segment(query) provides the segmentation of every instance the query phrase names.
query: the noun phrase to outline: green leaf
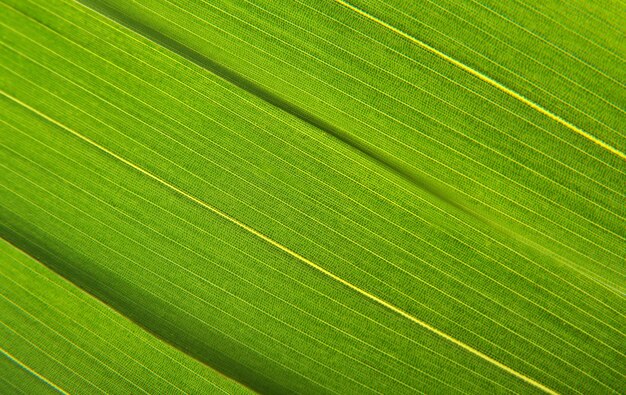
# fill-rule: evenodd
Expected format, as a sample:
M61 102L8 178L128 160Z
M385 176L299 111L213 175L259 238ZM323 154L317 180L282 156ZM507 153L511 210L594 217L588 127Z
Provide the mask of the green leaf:
M485 1L233 1L3 0L0 6L1 123L0 230L3 239L0 263L0 390L5 392L130 393L453 393L623 393L626 389L626 264L625 198L626 52L621 24L626 14L622 3Z

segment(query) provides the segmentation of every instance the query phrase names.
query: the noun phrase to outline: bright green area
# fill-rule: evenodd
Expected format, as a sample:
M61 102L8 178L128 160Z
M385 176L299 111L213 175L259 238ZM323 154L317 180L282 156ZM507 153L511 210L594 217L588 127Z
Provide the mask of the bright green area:
M119 12L124 20L155 30L179 43L178 50L191 49L324 120L363 143L376 148L418 176L437 181L461 202L516 233L550 249L596 279L610 277L623 268L624 236L624 188L625 161L544 115L417 46L382 25L373 22L333 1L276 3L190 1L184 9L174 2L164 0L143 2L106 0L92 3L106 3ZM584 123L586 118L561 111L553 101L536 102L624 152L625 109L602 122L612 127L610 136L604 134L601 125ZM555 93L548 81L592 103L571 84L565 84L544 72L533 83ZM601 87L596 94L611 94L624 105L624 85L597 79ZM519 82L505 79L494 69L479 64L476 68L526 96ZM429 40L408 29L411 34L464 61L446 42ZM453 33L461 24L448 18L448 35L470 36L466 31ZM500 50L499 42L486 38L480 41L492 51ZM385 20L387 15L371 7L384 2L374 1L366 11ZM428 23L433 23L434 17L420 10L413 13ZM504 56L518 63L523 59L510 49ZM530 53L537 42L530 40L519 51ZM587 70L578 63L561 72ZM619 81L623 67L613 67L614 78ZM613 114L610 106L603 105L602 115ZM614 286L622 288L626 277L622 275ZM523 62L520 70L536 70ZM517 34L517 30L509 27L504 33ZM494 23L490 18L484 17L484 24ZM440 8L424 6L433 13ZM614 36L611 42L620 42L619 36ZM476 50L487 53L480 45ZM620 142L612 137L622 135Z
M349 3L372 18L337 2L171 1L84 1L89 6L67 0L3 0L0 13L0 144L0 236L42 263L3 243L1 319L19 332L0 331L0 348L70 393L189 392L242 391L235 380L260 393L533 393L539 383L559 393L623 393L626 389L626 303L625 160L399 34L404 32L484 74L624 153L625 53L618 16L626 12L617 1L611 14L583 1L559 7L553 2L369 2ZM0 385L42 386L5 354ZM468 346L464 348L365 296L373 295ZM518 376L480 356L479 352L517 372ZM247 230L215 212L224 213L254 230Z

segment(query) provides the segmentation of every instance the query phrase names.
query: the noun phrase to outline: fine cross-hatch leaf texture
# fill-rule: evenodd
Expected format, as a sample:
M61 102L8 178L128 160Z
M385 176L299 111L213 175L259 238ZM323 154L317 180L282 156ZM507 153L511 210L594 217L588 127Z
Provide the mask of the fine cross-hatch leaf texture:
M346 394L473 393L626 394L626 5L623 1L369 0L0 0L0 394L246 394Z

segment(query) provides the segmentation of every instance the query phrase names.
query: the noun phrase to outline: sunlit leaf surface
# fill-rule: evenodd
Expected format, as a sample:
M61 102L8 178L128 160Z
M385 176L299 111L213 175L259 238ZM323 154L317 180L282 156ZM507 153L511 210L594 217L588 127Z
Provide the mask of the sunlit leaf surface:
M626 393L626 6L622 1L368 0L263 1L255 0L1 0L0 11L0 393L138 394L143 393L391 394L414 393Z

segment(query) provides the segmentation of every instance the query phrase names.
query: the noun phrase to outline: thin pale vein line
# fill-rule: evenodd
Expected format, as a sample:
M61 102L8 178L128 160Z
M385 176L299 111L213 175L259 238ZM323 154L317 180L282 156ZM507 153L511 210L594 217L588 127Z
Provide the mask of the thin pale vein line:
M48 379L34 370L7 351L4 348L0 347L0 353L4 354L8 359L15 363L28 372L44 382L57 391L63 394L69 395L69 393L64 390Z
M76 131L72 129L3 91L0 91L2 95L72 134L78 138L104 152L157 182L183 196L254 235L266 242L358 293L407 319L447 340L468 352L490 363L523 381L547 393L556 395L558 393L537 381L515 370L491 357L417 318L399 308L343 279L296 252L279 243L253 228L222 211L195 197L142 168Z
M330 230L336 233L340 236L360 247L371 253L375 255L380 259L382 259L386 261L395 267L397 267L392 263L374 253L368 249L349 238L331 229ZM503 306L498 302L485 295L464 283L460 280L454 276L450 276L454 280L461 283L462 285L466 286L484 296L498 305L507 309L509 308ZM253 184L250 184L256 188L257 188L266 193L273 198L280 200L282 204L286 204L287 206L292 207L287 203L278 198L259 187ZM564 321L571 325L575 328L597 340L601 343L606 345L605 343L597 339L583 330L579 328L565 320ZM518 336L522 337L525 340L529 341L529 340L520 335L516 332L511 330L509 327L501 325L504 328L509 331L511 331ZM416 256L408 251L402 249L407 253L413 256L419 260L423 260L421 258ZM432 267L436 270L441 272L441 270L437 268L426 262L425 263ZM302 214L308 217L307 213L303 213L296 208L293 209L298 211ZM466 306L482 315L484 315L470 306ZM189 148L183 145L186 148L197 154L199 154L194 150ZM546 310L549 313L563 320L561 317L559 317L551 312ZM212 162L210 159L205 157L201 155L205 160ZM155 130L153 126L147 125L153 128L156 132L161 133L160 131L156 129ZM450 275L442 271L444 275L448 276ZM221 167L218 163L213 162L216 165ZM323 226L327 227L325 224L319 223ZM438 292L442 292L441 290L436 288ZM249 181L243 179L245 182L249 183ZM135 117L130 114L126 114L132 117ZM181 144L181 143L174 139L177 143ZM453 259L458 260L458 258L453 257ZM546 309L540 306L538 306L544 310ZM490 317L485 317L487 318L493 321ZM498 322L494 321L496 324L500 325ZM410 273L406 273L412 276L414 276ZM426 283L427 285L432 286L431 284ZM78 86L82 89L86 89L85 88ZM310 218L317 222L314 218ZM445 292L443 293L450 297L450 295L447 295ZM186 126L181 124L181 126L186 127ZM231 172L229 170L225 169L224 170ZM328 252L332 254L331 250ZM232 154L228 149L227 151ZM161 114L165 116L167 114ZM236 174L232 174L238 177ZM534 343L533 343L537 346L542 348ZM190 129L190 131L194 131ZM124 110L119 109L122 111ZM606 324L609 326L611 325ZM545 350L548 352L550 351ZM559 358L558 356L555 357ZM46 66L41 66L44 67Z
M250 183L248 180L242 179L244 181L250 184L254 187L269 195L271 198L278 199L281 203L286 205L296 210L301 214L306 216L314 221L319 222L313 218L310 218L307 214L302 212L296 208L291 206L286 202L282 201L282 199L278 198L270 193L261 188L256 185ZM365 250L381 259L386 261L395 267L397 267L390 262L376 254L360 244L349 238L341 234L330 228L329 229L335 233ZM172 140L193 152L199 155L204 159L220 167L223 167L216 163L210 159L200 154L196 151L182 144L175 139ZM455 280L484 296L480 291L478 291L464 283L460 280L453 276L450 277ZM413 256L417 259L423 261L423 259L415 255L408 251L403 249L407 253ZM235 176L241 178L241 177L233 173L229 170L224 168L222 169L229 172ZM424 262L438 271L442 271L437 268L426 262ZM155 130L156 132L161 133L160 131L153 127L155 126L147 125ZM584 333L587 334L585 331L579 328L572 324L570 324ZM136 118L131 114L127 114L124 110L120 109L118 110L122 111L133 118ZM322 223L319 224L327 228L329 227ZM234 155L232 152L226 149L227 152ZM78 85L77 86L84 90L86 89ZM242 158L235 155L240 161ZM443 272L445 276L449 276L447 273ZM500 305L497 301L492 301L497 304ZM161 113L161 115L168 116L165 114ZM406 273L412 276L414 276L410 273ZM511 330L507 327L504 327L508 330ZM459 258L453 257L454 260ZM107 101L105 100L106 103L111 104ZM181 126L186 127L186 126L181 124ZM194 132L193 130L189 129L190 131ZM436 289L440 292L442 290ZM488 299L492 300L491 298L487 297ZM46 67L43 64L42 67ZM102 100L104 99L99 98Z
M482 28L471 22L463 16L458 15L444 7L438 5L429 0L430 3L441 9L445 12L453 15L474 28L486 34L497 41L512 49L517 53L529 59L535 63L549 70L556 75L595 97L606 104L623 113L624 113L624 109L623 109L604 97L586 87L580 83L549 66L525 52L520 50L510 43L505 40L499 38L493 34L486 31ZM600 121L597 121L617 134L621 137L623 137L618 131ZM461 6L466 13L470 11L465 7ZM416 19L401 11L399 11L413 19ZM553 94L547 93L553 97L557 97ZM557 99L566 104L567 103L558 98ZM391 8L396 9L395 8L389 5ZM544 92L546 90L540 89ZM591 118L595 120L592 116Z
M297 0L293 0L300 4L316 12L342 26L379 45L401 57L435 74L462 89L482 99L526 123L548 134L563 143L569 146L596 161L618 172L625 173L610 164L597 157L544 128L534 123L528 119L492 100L466 86L455 81L433 69L419 62L413 58L376 39L375 37L370 36L324 12L308 5ZM499 67L503 66L486 58ZM424 25L432 29L432 26ZM510 72L507 68L504 69ZM515 74L515 76L522 77Z
M208 98L206 95L198 91L193 87L183 83L186 87L192 90L194 90L198 93ZM192 70L188 65L182 63L178 60L174 58L171 58L171 59L189 69ZM128 54L132 57L136 59L145 64L149 67L154 67L149 64L142 61L142 60L137 58L131 54ZM281 119L273 117L276 119L280 122L285 122L281 120ZM128 34L116 28L119 31L126 35ZM127 36L130 37L134 39L134 40L138 40L137 39L129 35ZM338 170L331 168L330 167L331 170L336 171ZM343 173L339 172L337 174L344 175ZM244 118L241 119L243 119L249 122L251 122L250 121ZM256 107L259 108L258 106L251 103L252 104ZM579 251L575 250L573 251L580 253ZM397 184L394 185L396 185L399 187L401 187ZM158 71L160 70L156 69L154 69ZM256 126L253 122L252 124ZM299 148L295 147L293 147L297 149ZM408 191L406 191L410 193L412 192ZM587 256L589 258L593 260L593 259ZM595 261L598 263L601 263L597 261ZM220 105L218 102L217 105ZM116 47L114 46L114 48L118 48ZM120 49L120 51L124 51ZM362 186L364 185L358 184ZM528 258L522 257L526 259ZM160 71L161 73L163 72L161 71ZM324 143L322 142L321 142L322 144Z
M308 285L290 276L286 273L273 268L273 270L282 275L283 275L302 286L335 303L355 313L360 315L364 318L400 336L405 336L382 324L373 320L369 316L363 315L329 296L316 290ZM267 264L239 249L208 233L200 227L198 227L177 216L169 211L151 202L146 200L146 202L158 208L182 221L187 223L195 228L199 231L205 233L209 236L228 246L233 248L252 259L266 266ZM142 226L148 228L153 232L177 244L191 252L210 263L215 264L215 262L211 262L206 256L199 254L188 247L182 245L150 227L131 217L127 214L117 209L115 210ZM330 324L322 319L303 310L261 287L244 279L247 282L271 296L283 302L284 302L317 320L326 324L335 329L344 333L344 331ZM405 337L406 339L423 348L435 354L452 362L465 369L470 371L495 384L501 386L501 384L494 382L485 376L453 361L443 355L436 352L418 343L411 339ZM61 200L65 203L80 211L84 214L89 215L89 214L71 205L71 204L48 191L44 187L38 186L43 190ZM378 351L382 351L359 338L353 337L358 341L371 347L373 347ZM119 232L118 233L133 242L137 243L137 241ZM119 186L134 195L134 192L127 190L124 186L113 183L113 185ZM421 373L427 374L419 369L407 364L407 365ZM92 196L107 205L115 209L116 208L94 196ZM284 321L272 316L273 318L282 323L286 323ZM112 181L104 177L101 177L105 180L112 183ZM388 355L400 362L405 363L390 355ZM140 196L135 194L137 198L144 199ZM164 259L169 260L168 258L158 255ZM63 180L63 178L55 174L53 174ZM92 217L92 218L101 223L101 221ZM21 177L26 179L26 177L19 175ZM80 188L73 184L72 185L80 189ZM89 193L83 190L82 191L88 194ZM259 310L266 314L263 310ZM236 276L233 272L230 273ZM220 266L223 269L228 270Z
M542 10L536 7L519 0L513 0L521 6L526 8L550 21L555 24L572 33L581 39L586 41L603 50L612 55L618 59L623 63L626 63L626 59L612 50L606 47L586 36L578 32L574 29L569 27L550 16L540 11Z
M334 351L342 354L372 369L378 373L384 375L397 382L408 387L412 390L417 391L417 389L382 372L376 368L341 351L284 321L236 295L190 270L185 270L190 274L204 282L217 288L231 296L238 299L264 314L294 330L299 332ZM6 169L12 172L42 190L67 204L71 207L79 211L114 231L130 241L144 248L145 250L146 246L141 244L136 240L104 223L100 220L70 203L61 197L53 193L24 176L15 172L9 168ZM214 264L253 286L259 288L258 286L233 273L226 268L212 261L188 248L185 249L204 259L208 262ZM159 253L149 249L147 250L161 258L175 265L179 266L175 262ZM362 383L358 383L375 392L379 392L374 389ZM85 193L86 191L70 182L70 184ZM350 380L355 381L351 378L343 375ZM337 371L338 374L343 374ZM64 180L64 178L57 176ZM149 229L153 230L150 226ZM176 242L170 239L170 241Z
M351 10L397 34L413 43L458 67L477 78L489 84L520 101L530 107L564 126L583 137L616 155L622 159L626 160L626 154L615 148L589 133L584 131L573 124L530 100L484 74L462 63L431 46L366 12L342 0L333 0Z
M214 308L262 335L266 336L284 346L293 349L270 335L239 319L237 317L210 303L205 299L169 280L135 261L85 232L78 228L72 225L16 192L1 184L0 186L4 189L46 213L65 225L75 230L80 233L85 237L101 245L113 253L130 262L142 269L144 276L146 271L147 272L188 294L208 306ZM191 312L182 308L158 295L137 283L134 284L143 291L149 293L156 298L179 310L185 314L197 320L211 329L215 330L227 337L262 356L288 369L306 379L333 393L338 393L304 375L297 372L288 366L268 357L264 354L253 348L246 345L229 334L210 324L206 321L198 317ZM55 238L61 243L68 245L52 234L42 229L28 220L23 220L41 230L45 236ZM131 303L137 304L137 302L124 296L121 296ZM107 267L108 270L116 274L118 273ZM255 370L269 379L272 379L268 376ZM0 208L6 209L0 202ZM167 322L172 323L169 319Z
M582 237L586 240L589 241L589 240L580 235L576 233L570 229L558 224L554 221L549 219L542 215L537 213L531 209L517 202L513 201L509 198L505 196L482 184L478 183L478 184L488 189L519 206L535 214L540 216L545 219L566 230L567 231L571 232L580 237ZM552 239L561 245L565 246L565 247L573 250L578 253L583 255L588 258L598 263L601 263L588 255L584 254L577 250L573 249L573 248L558 241L542 232L541 232L536 229L531 227L527 224L520 221L514 218L510 218L512 219L517 222L518 222L524 226L529 228L542 234L542 235ZM466 195L473 200L477 201L478 203L485 204L485 203L481 201L476 199L475 197L468 195L464 192L459 190L452 186L450 186L454 189ZM380 113L392 119L401 124L410 128L411 127L402 122L392 117L385 113ZM476 180L470 178L464 174L460 173L454 169L450 168L452 172L458 173L462 176L469 179L474 182L477 182ZM510 217L511 216L494 207L488 206L489 207L508 217ZM585 218L586 220L590 222L596 226L600 227L605 230L608 231L603 227L593 222L592 222ZM283 60L276 58L280 61L283 62L289 66L295 67L294 66ZM397 158L395 158L405 163L410 166L412 166L406 162L407 161ZM459 154L464 156L466 157L468 156L455 150L455 152L459 153ZM360 102L362 102L361 101L355 98L350 95L347 96L351 97ZM371 128L371 125L367 124L363 124L366 126ZM481 162L476 162L479 163L481 166L486 167L485 165L480 163ZM423 155L425 155L424 154L418 151L417 152L418 154ZM307 72L302 70L297 68L295 69L302 71L306 73ZM333 86L330 87L336 90L337 90L337 88ZM328 85L329 84L323 81L319 81L321 82ZM355 119L355 121L360 122L361 122L359 119ZM344 93L345 95L345 92L338 90L340 93ZM261 31L261 32L265 32L264 31L255 27L257 29ZM406 146L406 144L401 142L400 141L401 144ZM580 214L574 213L578 216L582 216ZM142 6L143 7L147 9L149 11L148 7ZM450 167L443 164L443 166L444 166L449 168ZM180 7L176 6L182 10L185 10ZM247 60L240 58L241 59L245 62ZM346 114L347 116L351 117L353 117L348 114ZM410 147L409 148L415 151L415 149ZM435 162L440 163L439 161L435 160ZM444 144L447 148L451 148ZM218 28L216 26L212 25L211 26ZM197 37L197 34L192 32L193 35L194 33ZM260 49L258 48L253 46L253 48ZM287 80L286 83L287 83L291 85ZM528 189L529 188L522 186L526 189ZM140 6L142 4L136 3ZM266 70L260 69L264 72ZM433 159L429 157L430 160L434 160ZM377 111L379 111L374 108L373 109ZM470 160L476 161L474 160L470 158ZM205 21L204 21L202 22L209 23ZM602 247L601 247L599 248L606 249ZM416 130L417 129L411 128L412 129ZM445 184L449 186L451 185L447 184ZM238 55L234 55L232 56L236 56ZM570 210L568 209L568 211L572 211ZM227 34L229 33L224 32ZM246 44L250 45L249 43ZM297 87L294 88L298 89ZM550 202L554 203L553 201ZM236 35L235 38L237 38ZM98 56L100 55L95 55ZM271 56L273 55L268 55ZM281 77L276 77L279 78ZM597 280L592 280L595 281Z
M620 35L620 37L625 34L626 30L623 30L622 26L618 26L608 20L597 15L593 11L595 10L590 10L584 7L579 6L577 12L577 13L586 15L584 17L593 19L604 26L609 28ZM569 1L567 4L573 7L571 8L576 8L576 2ZM605 2L597 2L601 4Z
M166 236L146 225L140 222L124 213L119 211L116 207L112 206L108 203L101 200L101 199L94 196L92 194L76 185L64 178L51 171L50 170L43 167L34 162L18 153L13 151L10 148L6 147L10 150L17 155L39 167L43 170L54 175L64 182L69 183L69 185L72 185L83 192L105 204L109 206L114 210L119 212L123 215L130 218L131 219L136 222L141 226L147 227L149 229L163 237L167 238L171 241L178 244L176 241L170 239ZM210 260L202 255L198 255L198 253L192 250L185 246L182 245L180 246L188 250L192 253L210 262ZM59 197L50 192L44 188L29 180L25 177L21 175L18 175L21 177L32 183L41 189L49 193L54 196ZM137 242L133 239L129 238L130 241ZM252 283L250 284L258 288L258 286ZM164 210L168 213L173 215L172 213L166 210ZM198 228L198 230L202 232L202 228ZM276 296L270 293L269 292L270 295L275 297ZM105 178L104 179L110 182L111 181ZM294 307L298 309L300 309L296 306L292 306ZM319 320L320 319L314 316L313 317ZM262 265L264 263L260 261L259 261ZM248 282L248 281L242 278L244 281ZM70 205L72 204L67 202L65 202ZM62 156L64 154L58 153ZM90 214L84 213L88 216ZM253 256L251 258L256 260ZM283 301L285 300L283 300L279 298L279 300ZM79 165L81 164L77 163L75 164ZM123 235L123 236L128 238L127 236ZM357 338L357 340L361 341L361 340ZM524 339L529 341L530 342L529 340L524 338ZM140 198L142 197L138 196L136 196ZM497 325L498 323L494 321ZM125 189L123 186L121 187ZM326 322L324 321L322 320L322 322ZM531 344L535 344L533 343L531 342ZM429 349L429 351L433 351L431 350ZM156 206L159 207L160 209L160 206ZM194 226L193 224L190 225ZM115 229L111 229L114 230L115 232ZM107 226L106 223L105 226ZM152 202L147 202L150 203ZM268 291L263 291L266 292ZM290 302L285 302L288 303ZM308 314L310 313L305 313ZM509 328L504 328L507 329ZM364 343L367 344L369 343Z
M587 67L607 79L623 87L625 87L624 83L608 75L596 67L554 43L511 19L504 14L497 11L475 0L468 0L471 2L493 14L512 25L543 42L546 44ZM615 107L622 112L626 112L623 109Z
M116 187L118 187L160 210L191 226L199 232L203 233L232 248L263 265L273 270L326 299L339 305L381 327L399 336L403 337L407 340L461 367L490 381L489 379L470 369L451 360L445 356L399 333L379 322L374 320L370 317L356 311L337 300L315 289L291 276L287 273L269 266L261 260L209 233L205 229L190 222L172 212L119 184L72 159L57 150L26 134L14 126L4 123L8 126L30 138L34 141L51 150L78 166L90 172L95 176L100 178ZM124 216L145 227L172 241L171 239L124 212L79 187L62 177L54 173L47 169L43 170L53 174L61 180L69 183L90 196L107 205ZM43 169L44 168L31 161L33 163ZM189 251L193 253L198 254L192 250ZM25 160L29 159L22 156ZM186 249L189 247L181 246ZM18 155L21 154L14 152Z
M67 370L80 379L92 386L98 390L103 394L109 394L87 378L68 366L58 359L51 355L35 343L31 341L26 337L18 332L13 328L5 322L0 318L0 324L6 328L17 336L22 339L35 349ZM5 207L0 204L0 207L4 208Z
M200 0L204 3L221 12L263 33L272 38L280 41L317 61L334 69L352 79L361 83L379 93L415 111L419 114L453 131L490 150L495 152L528 170L541 176L551 182L556 183L551 178L543 176L539 173L516 161L481 143L439 120L394 97L340 69L321 59L320 58L289 43L238 17L208 3L204 0ZM518 183L494 169L447 145L438 140L435 140L425 135L429 139L439 143L487 169L496 173L519 185L530 192L572 213L585 219L593 224L602 228L606 231L608 230L596 223L567 208L522 184ZM382 112L373 106L374 110L399 123L424 135L416 129L387 113ZM195 18L206 23L196 15L186 10L183 7L175 6ZM591 202L595 205L614 215L620 216L594 202ZM586 200L590 200L575 192L573 192ZM569 190L565 185L557 184ZM171 4L170 0L163 0ZM288 65L293 66L287 62L284 62ZM146 6L141 7L148 9ZM365 103L361 103L370 107Z
M169 211L159 206L148 200L144 200L146 199L139 195L138 195L122 186L121 185L122 188L131 193L137 197L145 201L147 202L145 203L151 204L167 213L172 215L195 227L196 228L201 232L206 233L202 228L198 228L194 225L177 216ZM453 321L452 322L464 329L490 343L504 351L508 353L514 357L520 360L526 364L536 369L538 369L537 367L533 365L513 354L495 344L487 339L486 339L472 331ZM249 255L243 251L242 251L238 249L237 250L248 256L252 259L257 261L262 264L265 264L261 261L258 261L259 260L254 257ZM14 152L15 154L19 155L24 159L38 166L40 166L31 161L27 158L22 156L21 154ZM225 244L231 247L233 247L233 246L227 243ZM78 165L84 167L77 162L74 162ZM36 185L40 188L46 190L43 187ZM93 174L95 174L101 177L103 177L102 176L96 173ZM65 181L65 179L61 177L60 179ZM104 179L106 180L110 182L112 182L111 181L105 178ZM223 240L217 239L221 242L223 242ZM49 172L49 170L44 169L45 171ZM117 231L113 228L112 229L113 231ZM211 233L206 235L211 236ZM90 214L84 213L88 216ZM369 319L366 315L364 317ZM13 127L12 125L8 125L8 126ZM104 225L108 227L108 225L104 224ZM58 153L59 152L55 150L55 152L57 152ZM436 313L438 312L434 311L432 311ZM330 299L334 301L332 298ZM69 184L73 185L72 183ZM68 204L70 203L65 202ZM116 210L118 209L113 208ZM535 343L530 342L533 344ZM433 350L428 349L431 351ZM444 318L446 318L445 315Z
M239 298L233 295L228 291L209 281L204 278L196 273L192 272L167 258L157 254L160 257L169 261L176 266L180 267L181 269L186 271L205 282L229 294L229 295ZM370 389L375 392L379 392L374 389L360 382L356 381L352 378L330 367L323 364L318 361L312 359L306 355L301 353L296 350L294 350L302 355L307 358L310 359L316 363L321 364L321 366L327 367L329 369L334 371L339 374L344 376L349 380L366 387ZM101 223L105 226L109 228L113 231L127 238L131 241L135 241L131 238L130 238L117 230L95 218L89 214L72 205L61 198L53 194L53 195L72 207L79 210L91 218L92 218ZM253 327L250 328L258 331L266 336L270 337L273 340L277 341L281 344L293 350L292 348L273 337ZM45 191L50 193L49 191L30 180L29 180L22 175L17 174L21 177L24 178L31 183L32 183L41 189ZM34 203L6 187L3 187L6 189L32 204ZM1 164L0 166L5 167L6 170L15 173L13 170ZM271 317L280 321L284 323L284 322L277 318L273 316ZM377 369L369 365L366 365L377 371ZM220 266L223 269L228 271L228 269ZM242 300L245 303L249 304L249 302ZM28 160L28 159L22 156L22 158ZM407 384L403 383L401 384L408 386ZM392 380L398 381L396 378ZM45 209L43 210L49 214ZM8 146L7 148L12 151ZM123 254L122 257L126 258ZM42 208L40 207L35 204L37 207ZM355 359L347 355L350 358ZM267 313L262 310L262 312ZM204 299L201 300L204 302ZM322 342L322 344L326 344ZM411 389L415 389L411 387ZM257 309L259 308L255 307Z
M341 354L352 360L370 368L376 372L385 376L417 392L417 389L386 374L375 367L359 359L353 357L325 342L294 326L274 315L262 309L248 301L217 285L193 271L188 271L189 274L237 299L276 321L327 347L333 351ZM149 226L140 223L140 225L178 245L202 259L208 263L216 266L226 271L230 274L273 297L291 306L336 330L341 331L340 329L318 317L306 312L298 307L261 287L254 283L234 273L227 268L211 260L204 255L197 252L179 243ZM52 192L26 177L10 169L7 169L47 193L51 195L103 225L114 231L131 242L147 250L162 259L176 265L176 263L169 258L147 247L135 239L106 224L77 207L58 195ZM51 174L68 183L82 192L92 197L95 197L78 186L55 173L48 170L44 169ZM417 369L421 373L423 373L445 385L449 385L448 384ZM375 392L379 392L363 383L359 383ZM369 346L370 344L352 336L356 340L360 341ZM115 208L97 198L101 202L110 207ZM450 387L460 392L458 388ZM42 167L31 161L34 165ZM382 352L381 350L374 347L378 351ZM21 156L18 152L17 155ZM344 375L347 378L352 379Z
M411 15L388 4L385 4L390 8L445 37L455 43L465 48L474 54L486 60L501 69L520 79L533 88L549 96L571 108L612 131L618 133L615 129L590 114L551 92L544 87L541 87L511 69L489 57L477 51L470 46L436 29ZM549 70L569 82L570 82L611 105L616 108L614 104L583 87L578 83L569 78L512 45L505 40L498 37L460 15L453 12L432 1L427 0L434 6L438 8L447 14L451 15L466 24L486 35L492 40L494 40L507 47L512 49L516 53Z
M5 379L1 377L0 376L0 381L1 381L16 391L15 393L25 394L25 392L19 388L17 387L12 383Z

